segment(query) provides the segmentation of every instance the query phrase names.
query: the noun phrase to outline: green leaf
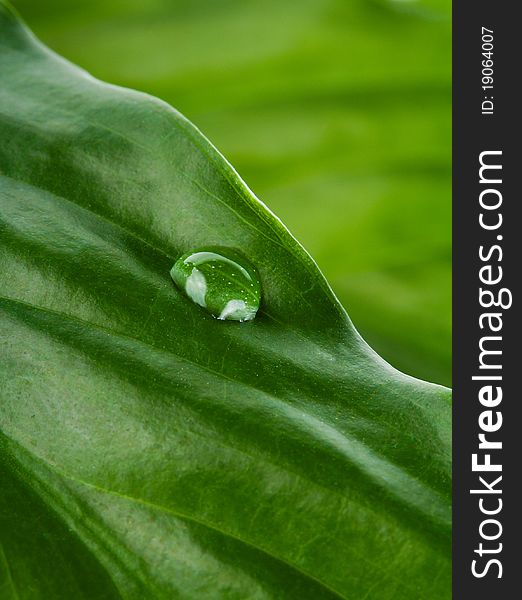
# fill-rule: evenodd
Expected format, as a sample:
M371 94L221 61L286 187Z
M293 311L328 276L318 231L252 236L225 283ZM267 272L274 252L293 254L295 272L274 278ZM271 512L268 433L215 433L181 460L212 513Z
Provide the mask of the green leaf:
M172 104L203 130L312 255L361 334L379 354L405 373L447 386L451 381L451 0L265 0L261 1L229 0L27 0L12 0L40 37L48 45L102 80L147 92Z
M275 216L251 192L228 163L193 125L169 106L149 96L99 82L43 47L0 0L0 329L2 352L0 359L0 597L8 599L297 599L438 599L450 597L450 391L405 376L380 359L359 336L313 261ZM263 291L262 308L252 323L219 322L191 301L173 285L169 272L176 258L192 249L212 245L237 249L258 269Z

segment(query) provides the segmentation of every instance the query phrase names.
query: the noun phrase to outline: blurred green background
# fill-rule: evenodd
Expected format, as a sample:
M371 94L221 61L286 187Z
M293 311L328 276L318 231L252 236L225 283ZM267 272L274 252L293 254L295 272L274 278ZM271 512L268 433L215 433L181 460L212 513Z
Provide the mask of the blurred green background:
M450 0L11 0L34 31L47 45L101 79L149 92L169 102L195 123L230 160L255 193L277 214L315 258L362 335L387 360L408 374L450 385L451 341L451 29Z

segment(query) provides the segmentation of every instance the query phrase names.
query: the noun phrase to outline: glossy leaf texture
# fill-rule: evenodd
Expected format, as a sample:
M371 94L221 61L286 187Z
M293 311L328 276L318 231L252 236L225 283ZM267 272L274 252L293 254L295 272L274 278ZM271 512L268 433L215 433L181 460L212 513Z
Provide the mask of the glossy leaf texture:
M277 218L252 193L224 158L191 123L169 106L150 96L99 82L42 46L4 3L0 2L0 319L2 350L0 357L0 597L8 599L285 599L410 600L450 598L450 391L405 376L380 359L359 336L313 261ZM259 271L264 300L256 318L250 323L219 322L174 287L168 271L181 254L205 245L238 249Z

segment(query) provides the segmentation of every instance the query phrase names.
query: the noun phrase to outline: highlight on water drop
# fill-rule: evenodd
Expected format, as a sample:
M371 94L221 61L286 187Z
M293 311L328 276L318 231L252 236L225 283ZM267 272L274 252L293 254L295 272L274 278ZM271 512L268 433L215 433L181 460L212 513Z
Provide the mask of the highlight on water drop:
M234 249L214 246L190 251L182 255L175 263L170 272L172 278L176 285L196 304L205 309L216 318L220 320L249 321L255 318L261 302L261 285L256 268L238 251Z

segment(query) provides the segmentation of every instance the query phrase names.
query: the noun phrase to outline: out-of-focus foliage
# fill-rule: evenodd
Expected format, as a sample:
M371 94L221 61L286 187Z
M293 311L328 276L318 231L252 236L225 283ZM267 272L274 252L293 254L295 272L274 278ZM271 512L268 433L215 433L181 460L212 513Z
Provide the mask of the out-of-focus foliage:
M446 0L407 1L395 0L177 0L13 0L32 28L49 46L102 79L150 92L173 104L202 129L235 166L257 194L282 219L315 258L364 337L391 363L410 374L448 384L450 378L450 2Z

